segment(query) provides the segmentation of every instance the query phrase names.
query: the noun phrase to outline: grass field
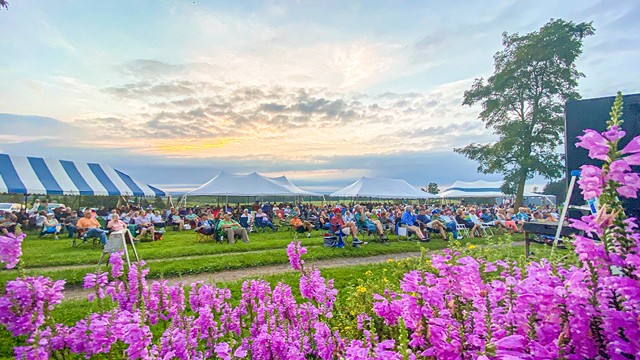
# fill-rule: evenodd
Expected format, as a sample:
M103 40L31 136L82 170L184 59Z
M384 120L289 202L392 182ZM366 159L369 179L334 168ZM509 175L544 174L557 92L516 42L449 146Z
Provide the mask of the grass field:
M137 246L140 257L148 262L150 270L149 278L155 278L214 272L226 270L287 263L286 247L293 239L291 232L268 232L250 234L250 243L246 244L239 242L234 244L207 242L196 242L196 235L191 231L166 233L163 240L155 242L143 242ZM35 234L29 234L23 243L23 255L20 269L0 271L0 284L4 285L7 281L15 278L21 274L32 276L43 275L56 279L66 279L68 288L81 285L85 273L94 272L101 253L101 246L86 245L71 247L71 240L63 236L58 240L48 237L40 239ZM348 246L343 249L323 248L323 232L315 231L311 238L301 237L302 244L308 247L307 259L314 260L341 258L352 258L417 251L422 247L433 250L446 248L447 244L438 237L432 237L431 243L419 243L415 241L400 241L393 235L389 244L370 243L360 248L353 248ZM476 244L484 243L484 239L469 239Z

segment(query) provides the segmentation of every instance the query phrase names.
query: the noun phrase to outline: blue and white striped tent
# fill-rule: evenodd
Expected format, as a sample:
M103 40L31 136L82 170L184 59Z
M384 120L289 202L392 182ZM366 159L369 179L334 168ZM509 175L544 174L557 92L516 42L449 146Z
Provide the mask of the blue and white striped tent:
M0 154L0 193L35 194L68 195L153 196L166 196L165 192L151 186L138 182L127 175L104 164L79 162L53 159Z

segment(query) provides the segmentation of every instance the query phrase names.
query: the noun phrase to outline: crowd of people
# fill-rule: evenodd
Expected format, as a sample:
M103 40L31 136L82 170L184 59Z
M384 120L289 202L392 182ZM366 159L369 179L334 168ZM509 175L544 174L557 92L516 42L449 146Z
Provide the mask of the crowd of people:
M139 240L149 234L153 240L157 229L172 228L177 231L192 230L202 234L215 236L220 240L225 238L232 244L237 236L244 242L249 242L248 234L257 229L277 231L284 226L309 237L316 230L352 237L352 245L357 246L363 243L359 236L365 234L383 242L388 241L388 234L398 234L401 227L421 241L429 241L431 234L439 234L444 240L464 238L462 232L473 237L481 237L486 227L500 228L509 233L522 232L522 225L529 221L558 221L558 210L554 207L522 207L517 209L499 204L477 206L460 204L454 205L415 205L384 203L350 204L327 204L320 206L309 203L292 204L288 203L273 204L256 202L250 205L199 206L186 208L172 208L164 210L143 209L139 207L126 205L113 209L100 208L75 211L68 207L56 207L48 212L48 203L37 201L31 209L4 213L0 222L0 230L3 234L14 233L21 228L37 228L41 236L52 234L57 240L62 232L66 232L69 238L80 232L82 238L97 237L105 244L107 232L133 228L136 236L133 240Z

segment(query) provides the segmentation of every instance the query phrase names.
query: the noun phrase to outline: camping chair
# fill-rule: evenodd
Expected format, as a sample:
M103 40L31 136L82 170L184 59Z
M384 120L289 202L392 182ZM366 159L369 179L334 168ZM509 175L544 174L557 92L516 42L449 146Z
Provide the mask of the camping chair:
M83 236L86 231L85 229L77 229L76 232L76 237L72 239L72 247L76 247L80 245L83 245L91 243L94 247L95 246L101 243L99 237L93 236L88 237L85 239L83 239Z
M249 217L243 217L241 216L239 220L239 224L244 228L245 228L248 233L249 233L252 231L252 227L249 223Z
M267 227L267 225L263 222L264 218L262 217L255 217L254 220L253 228L256 229L257 232L265 232Z
M196 235L196 242L204 242L208 241L217 240L217 235L218 231L217 227L218 223L217 221L214 221L214 223L210 225L212 226L213 232L209 234L203 232L199 230L197 225L194 229L194 231Z
M327 235L329 236L324 236L324 245L325 247L329 247L344 248L345 246L343 239L342 229L339 225L338 228L337 234L333 232L331 226L328 230L329 232Z
M489 232L490 233L492 237L494 234L491 228L491 226L483 222L475 215L470 215L470 220L475 224L480 225L482 231L484 236L488 236Z

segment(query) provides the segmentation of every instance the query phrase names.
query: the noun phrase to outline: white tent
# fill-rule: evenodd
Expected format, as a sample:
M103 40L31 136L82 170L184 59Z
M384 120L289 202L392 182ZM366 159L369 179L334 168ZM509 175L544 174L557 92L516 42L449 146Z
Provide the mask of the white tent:
M262 196L269 195L276 196L317 195L295 187L285 176L273 179L263 176L255 172L245 175L222 172L196 189L187 192L188 196L200 195L223 196Z
M418 189L401 179L375 178L362 177L352 184L331 194L330 197L342 197L346 198L361 197L366 197L386 199L417 199L434 198L434 195L424 192Z
M317 196L322 196L322 194L311 192L301 189L292 183L291 182L286 176L279 176L281 177L271 178L267 178L286 188L290 190L294 193L298 195Z
M456 181L454 184L438 195L441 198L467 198L471 197L482 198L495 198L507 196L500 189L502 182L499 181L495 182L489 182L481 180L472 182ZM547 197L544 195L538 194L530 192L525 192L524 197Z

